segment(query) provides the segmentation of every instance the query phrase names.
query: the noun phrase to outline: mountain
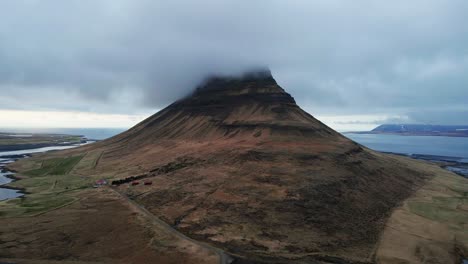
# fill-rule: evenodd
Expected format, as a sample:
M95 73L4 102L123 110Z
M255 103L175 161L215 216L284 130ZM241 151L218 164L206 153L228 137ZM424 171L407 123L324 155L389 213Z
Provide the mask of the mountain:
M279 87L269 72L256 72L247 74L240 79L231 77L224 78L214 77L208 79L189 96L176 102L119 136L102 144L107 144L114 142L152 143L156 140L215 140L238 139L245 137L246 140L260 141L264 138L281 136L288 137L292 136L297 137L315 136L326 137L339 137L337 133L327 127L299 108L292 97Z
M373 129L370 133L383 133L390 134L413 135L425 135L444 136L448 136L463 137L468 136L468 126L464 125L436 125L414 124L383 124Z
M138 195L137 201L169 223L191 237L215 244L236 254L256 259L302 255L309 252L324 252L345 258L349 254L358 259L366 259L375 243L391 210L423 183L426 177L394 160L368 150L337 133L298 107L293 98L279 86L268 71L247 74L241 77L210 77L190 95L174 103L122 134L78 151L102 151L103 155L93 173L115 171L120 179L135 175L143 175L154 182L150 192Z
M374 152L352 141L331 129L300 108L292 96L279 86L267 69L238 76L216 76L208 78L189 95L177 101L123 133L109 139L75 149L43 155L12 166L19 171L36 166L42 174L44 161L67 157L79 157L79 162L68 171L68 177L99 179L106 178L114 184L117 191L124 194L157 217L189 237L223 250L237 259L237 263L374 263L385 224L394 211L404 202L442 170L410 159ZM87 195L86 199L99 198L100 192L98 188L94 193ZM133 238L122 236L125 241Z
M468 126L464 126L460 125L459 126L453 125L437 125L415 124L383 124L373 129L372 131L379 132L449 132L464 131L468 131Z

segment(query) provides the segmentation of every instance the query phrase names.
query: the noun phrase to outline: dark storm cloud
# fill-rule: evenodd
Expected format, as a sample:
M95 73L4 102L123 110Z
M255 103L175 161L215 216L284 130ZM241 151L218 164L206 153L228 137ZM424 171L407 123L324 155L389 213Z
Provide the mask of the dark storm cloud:
M432 0L398 1L279 1L272 0L250 1L188 1L112 0L90 1L76 0L10 1L0 2L0 108L19 108L29 109L48 108L111 112L129 112L146 107L158 108L185 94L208 74L219 73L230 74L261 65L269 65L278 82L302 104L320 114L387 113L408 114L438 112L448 116L468 110L466 103L468 96L468 25L466 17L468 2L461 0L440 1ZM445 117L434 115L432 122L438 122Z

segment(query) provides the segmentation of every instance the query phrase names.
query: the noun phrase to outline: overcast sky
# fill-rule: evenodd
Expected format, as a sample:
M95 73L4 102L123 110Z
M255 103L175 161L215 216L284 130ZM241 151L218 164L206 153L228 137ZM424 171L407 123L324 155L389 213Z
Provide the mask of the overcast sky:
M468 0L437 0L387 1L365 0L345 1L331 0L315 1L235 0L231 1L207 0L187 1L125 0L5 0L0 3L0 127L27 126L83 127L130 126L188 92L205 76L214 73L236 73L252 67L268 66L279 84L295 97L300 106L333 127L343 130L389 122L448 124L468 124ZM81 115L81 119L65 122L70 117Z

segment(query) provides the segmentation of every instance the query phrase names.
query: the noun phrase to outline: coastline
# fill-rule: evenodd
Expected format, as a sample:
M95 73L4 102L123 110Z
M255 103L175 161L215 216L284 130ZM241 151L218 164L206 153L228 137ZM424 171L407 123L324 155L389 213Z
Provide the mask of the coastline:
M49 147L64 146L71 146L77 144L76 142L71 142L69 143L36 143L20 144L4 145L0 145L0 152L24 150L32 149Z
M22 195L15 198L22 198L20 197L26 194L30 194L31 193L27 192L25 188L17 187L13 187L8 185L10 184L17 181L23 179L15 176L13 175L15 174L9 174L7 175L3 175L3 177L13 180L9 182L4 184L0 184L0 188L5 189L15 190L20 192ZM11 172L14 173L14 171L7 169L6 170L7 172Z
M8 161L12 161L12 162L2 163L0 165L0 172L2 173L1 177L8 179L12 180L11 181L1 184L0 185L0 189L12 190L16 191L17 196L13 197L7 197L3 199L0 199L0 201L2 200L6 200L16 198L20 198L25 197L23 196L30 193L24 188L10 186L10 184L19 180L21 180L21 178L14 175L17 172L8 168L8 164L11 163L21 158L25 158L29 155L20 155L23 157L7 158L5 159ZM4 158L6 157L1 157Z
M413 159L422 160L435 163L442 168L463 177L468 178L468 163L463 161L467 158L460 157L442 156L438 155L416 154L401 153L391 152L380 151L381 153L390 154L408 157Z
M383 132L363 131L347 131L345 132L340 132L343 134L362 134L367 135L365 134L372 135L390 135L405 136L409 137L414 136L428 136L447 137L454 137L467 138L468 134L464 133L445 133L427 132L423 133L413 132Z
M86 144L96 142L94 141L86 141L84 144L83 142L76 144L77 143L58 144L50 145L45 147L22 149L17 149L5 151L0 151L0 172L2 173L0 176L12 180L2 184L0 184L0 189L11 190L17 191L15 195L7 196L4 198L0 199L0 201L17 198L23 198L25 195L30 194L25 188L15 187L11 186L10 184L22 179L21 177L15 176L16 171L8 166L10 164L20 159L29 158L32 154L39 153L43 153L49 151L58 150L76 147ZM11 153L19 150L20 153ZM5 153L5 155L1 154ZM41 150L43 151L36 151Z

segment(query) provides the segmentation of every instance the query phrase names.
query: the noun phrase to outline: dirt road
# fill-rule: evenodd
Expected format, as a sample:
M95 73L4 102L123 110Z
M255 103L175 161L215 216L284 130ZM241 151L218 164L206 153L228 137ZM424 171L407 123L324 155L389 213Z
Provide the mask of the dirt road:
M150 219L156 224L169 232L182 239L186 240L199 246L215 253L219 256L220 264L229 264L233 263L235 259L220 249L199 241L197 241L188 237L172 227L171 226L154 215L141 205L132 200L127 196L123 193L116 189L111 187L108 188L113 191L117 194L121 196L124 200L128 202L130 206L138 211Z

